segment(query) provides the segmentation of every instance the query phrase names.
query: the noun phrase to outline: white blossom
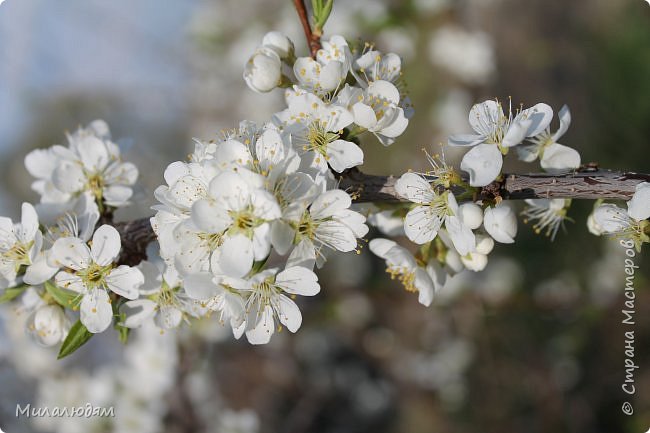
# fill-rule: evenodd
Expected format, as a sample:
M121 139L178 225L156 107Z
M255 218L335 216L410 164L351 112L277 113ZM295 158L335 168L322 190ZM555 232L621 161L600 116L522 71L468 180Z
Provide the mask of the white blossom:
M497 178L501 171L504 155L508 152L508 148L518 145L527 137L536 136L548 126L552 118L553 113L551 108L546 104L540 103L528 109L522 110L513 116L511 107L507 116L504 114L501 104L497 101L488 100L482 103L474 105L469 114L469 123L476 134L451 135L448 141L450 145L472 147L470 151L465 154L461 162L461 169L470 173L470 186L485 186Z
M81 321L91 333L98 333L104 331L112 322L113 312L108 291L132 300L138 298L138 289L144 282L144 278L141 272L136 268L123 265L115 267L114 262L120 253L121 245L120 235L114 227L107 225L103 225L94 232L91 248L79 238L67 237L58 239L52 247L52 253L50 258L55 266L66 268L55 276L57 286L79 293L81 298L80 307Z
M492 238L498 242L503 243L514 243L514 238L517 232L517 220L516 215L512 208L506 204L502 203L493 207L489 207L485 209L483 225L485 229Z
M559 129L552 134L549 127L534 137L529 138L530 144L523 145L516 148L520 159L527 162L531 162L538 158L540 159L540 164L547 172L558 173L578 168L581 161L580 154L575 150L567 146L558 143L558 140L565 134L569 127L571 122L571 115L568 106L564 105L558 114L560 124Z

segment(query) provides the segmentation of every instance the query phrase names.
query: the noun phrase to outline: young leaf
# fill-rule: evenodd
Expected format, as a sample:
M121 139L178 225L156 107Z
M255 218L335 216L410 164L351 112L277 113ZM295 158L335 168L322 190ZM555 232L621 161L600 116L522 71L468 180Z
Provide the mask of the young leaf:
M90 333L84 325L83 325L79 319L71 328L67 336L61 346L57 359L61 359L71 354L88 341L94 334Z
M49 281L47 281L43 284L46 290L52 297L55 301L65 308L75 309L78 305L80 301L79 294L75 292L68 290L62 288L56 285Z
M14 299L23 293L30 285L23 284L12 288L5 289L4 293L0 297L0 304L8 302Z

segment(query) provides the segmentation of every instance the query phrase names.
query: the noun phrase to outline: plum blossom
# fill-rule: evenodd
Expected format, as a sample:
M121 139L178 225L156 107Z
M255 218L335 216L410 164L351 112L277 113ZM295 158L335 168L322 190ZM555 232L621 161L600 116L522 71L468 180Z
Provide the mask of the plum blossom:
M65 268L55 276L56 283L59 287L79 293L81 300L80 305L81 321L91 333L98 333L103 331L111 324L113 316L109 291L128 299L132 300L137 298L139 294L138 289L144 282L144 275L136 268L123 265L115 267L114 262L120 253L121 245L120 235L114 227L107 225L102 225L94 232L91 248L79 238L73 237L66 237L58 239L53 246L50 258L52 265Z
M322 48L317 51L316 59L309 57L298 57L294 63L293 70L296 78L301 87L319 94L334 91L338 88L345 79L350 68L351 58L350 50L346 41L342 36L334 35L328 40L322 41Z
M392 279L397 279L404 287L406 291L418 293L418 300L422 305L429 306L432 302L434 294L444 286L448 278L447 274L436 260L432 259L425 263L421 260L415 257L407 250L391 240L381 238L377 238L370 241L369 246L370 250L376 255L386 261L387 271L390 275Z
M134 164L121 161L119 147L110 140L110 133L105 122L98 120L93 122L86 128L81 128L74 133L68 135L68 147L56 145L48 149L31 151L25 158L25 164L30 174L38 179L31 187L41 195L41 203L57 203L66 202L86 191L92 193L101 209L105 206L120 207L127 205L133 193L132 187L138 178L138 171Z
M459 208L453 193L447 190L439 194L427 180L420 175L413 173L404 173L396 183L395 188L398 194L406 199L417 204L414 208L407 213L404 222L404 229L407 236L410 240L418 244L424 244L433 240L444 223L445 227L449 233L454 246L461 256L466 255L474 249L475 243L474 234L460 219L458 213Z
M529 138L530 144L521 145L516 148L520 159L527 162L532 162L539 157L541 166L548 172L557 173L578 168L581 161L580 154L575 150L567 146L558 143L558 141L567 131L571 122L571 115L568 106L564 105L558 114L560 124L559 129L552 134L549 127L534 137Z
M544 231L546 235L553 241L559 229L563 226L565 220L569 219L567 213L571 201L563 199L527 199L525 201L528 206L521 214L525 217L524 222L534 221L533 230L538 234Z
M0 290L15 285L19 276L24 269L26 275L35 279L40 279L40 273L37 266L32 269L33 263L37 261L43 242L42 234L39 230L39 223L38 216L33 206L28 203L23 203L21 221L14 224L11 219L6 217L0 217Z
M595 208L593 212L593 225L601 232L634 241L637 250L640 251L642 244L650 242L650 221L647 220L650 218L650 183L646 182L642 182L636 186L635 192L632 198L627 203L627 211L613 204L606 203Z
M461 169L470 173L470 186L485 186L497 178L501 171L503 159L509 148L518 145L527 137L534 137L547 128L552 118L552 110L548 105L540 103L528 109L522 110L514 115L511 107L507 116L504 114L501 102L489 100L474 105L469 114L469 123L476 134L451 135L448 141L451 146L473 147L470 151L465 154L461 162Z
M341 139L342 130L354 121L354 117L345 108L335 105L325 103L315 95L310 93L299 92L289 99L287 109L275 115L275 122L283 128L285 133L290 134L293 146L298 152L312 154L315 167L319 172L326 172L329 166L335 171L339 173L346 169L354 167L363 163L363 152L356 143Z

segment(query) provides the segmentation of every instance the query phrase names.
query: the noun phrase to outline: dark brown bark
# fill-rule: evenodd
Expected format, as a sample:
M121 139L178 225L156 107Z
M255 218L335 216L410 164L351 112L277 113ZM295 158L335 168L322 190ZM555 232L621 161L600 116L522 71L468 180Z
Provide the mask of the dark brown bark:
M514 200L534 198L610 199L629 200L640 182L650 182L650 175L646 174L605 170L583 171L559 176L544 174L504 174L502 179L480 189L477 198L491 200L498 196L505 200ZM354 169L342 175L340 179L340 187L352 195L355 202L402 202L395 190L396 176L368 175ZM146 247L156 239L148 217L132 221L115 224L122 237L122 251L119 262L122 264L135 265L146 258Z

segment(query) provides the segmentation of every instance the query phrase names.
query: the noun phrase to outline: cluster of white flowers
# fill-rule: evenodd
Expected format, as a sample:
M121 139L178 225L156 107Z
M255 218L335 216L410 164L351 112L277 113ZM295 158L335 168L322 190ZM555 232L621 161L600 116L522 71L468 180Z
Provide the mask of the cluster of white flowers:
M464 270L481 271L487 264L487 257L494 247L494 242L513 243L517 230L517 218L512 208L503 202L495 205L485 203L483 207L473 201L459 204L453 192L444 185L456 176L454 169L447 166L443 159L440 164L430 157L434 167L430 174L407 173L401 176L394 187L399 195L412 203L403 220L403 230L408 239L422 247L415 255L392 240L378 238L369 242L371 251L386 261L388 273L402 283L407 291L418 292L419 302L427 306L431 304L434 294L444 286L450 277ZM373 220L382 232L392 229L393 219Z
M405 236L420 247L415 253L390 239L372 239L369 250L386 261L387 271L409 291L418 293L419 302L428 306L450 277L464 270L483 271L495 243L513 243L518 228L515 210L497 195L480 194L482 188L501 178L504 156L515 146L522 161L540 160L541 168L550 173L570 172L581 166L578 152L557 142L566 132L572 119L566 105L559 112L559 129L551 134L552 108L542 103L505 114L501 102L489 100L473 106L468 117L475 134L451 135L448 145L470 147L457 170L447 164L444 157L426 155L432 167L427 173L407 172L395 182L395 192L405 202L378 207L354 208L352 195L339 187L339 178L365 161L359 137L365 135L387 147L405 130L414 111L402 83L401 59L394 53L382 53L368 43L354 50L341 35L324 41L314 57L296 57L293 41L277 31L266 35L245 66L244 79L251 89L260 93L283 87L286 107L261 125L246 121L212 141L197 140L188 160L172 162L164 172L164 184L155 189L156 213L150 220L158 241L160 260L125 266L120 233L113 224L113 210L129 204L138 172L133 164L121 161L119 147L111 141L107 124L98 120L68 136L68 145L30 152L24 163L34 178L33 189L41 195L39 205L23 204L20 223L0 217L0 300L4 302L22 295L23 309L29 312L28 331L40 345L51 346L63 342L60 355L67 355L94 334L114 326L125 339L130 329L154 324L164 332L192 319L215 315L239 339L243 334L251 344L267 344L279 326L296 333L303 321L295 296L315 296L321 290L314 268L323 268L330 254L359 252L370 223L389 237ZM598 205L589 221L591 232L613 234L635 240L637 248L649 241L650 183L641 183L626 211L612 204ZM568 216L571 199L529 199L523 215L536 231L553 238Z
M411 109L408 99L400 91L401 60L394 54L383 54L367 45L356 55L342 36L334 36L323 43L315 58L295 56L293 42L277 31L267 34L245 67L244 78L251 89L258 92L268 92L279 86L285 88L286 109L274 114L268 123L261 125L244 122L215 141L207 142L198 141L188 161L171 163L164 174L165 182L154 194L160 203L152 220L165 266L154 297L127 302L127 326L137 325L138 319L166 311L165 327L177 326L186 315L199 316L217 314L221 322L230 325L236 338L245 335L252 344L268 343L278 323L295 333L301 325L302 315L293 299L296 295L313 296L321 290L313 267L323 267L330 252L359 252L359 240L367 234L366 217L351 209L352 197L339 188L335 174L363 164L364 154L358 143L358 136L369 131L384 145L389 145L406 129Z

